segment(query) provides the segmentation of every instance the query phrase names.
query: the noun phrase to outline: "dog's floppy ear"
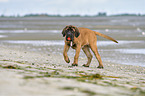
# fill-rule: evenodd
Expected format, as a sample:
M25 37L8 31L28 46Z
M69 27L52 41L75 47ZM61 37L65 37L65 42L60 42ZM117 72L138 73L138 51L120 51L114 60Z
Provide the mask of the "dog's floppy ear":
M66 34L65 32L68 26L67 26L63 29L62 34L64 38Z
M80 34L79 29L76 27L74 27L75 31L75 37L77 38Z

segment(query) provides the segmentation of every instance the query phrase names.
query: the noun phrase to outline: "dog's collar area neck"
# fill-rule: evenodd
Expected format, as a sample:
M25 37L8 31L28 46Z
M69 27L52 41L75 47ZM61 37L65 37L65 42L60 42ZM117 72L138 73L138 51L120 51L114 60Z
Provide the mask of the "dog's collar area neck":
M73 44L72 40L70 43L70 46L74 45Z
M72 41L70 41L69 46L73 46L74 44L74 42Z

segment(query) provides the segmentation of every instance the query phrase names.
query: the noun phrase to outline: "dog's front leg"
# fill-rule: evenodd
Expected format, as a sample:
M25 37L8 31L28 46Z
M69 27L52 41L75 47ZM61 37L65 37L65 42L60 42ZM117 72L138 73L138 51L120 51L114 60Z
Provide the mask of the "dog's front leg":
M79 54L81 49L81 45L77 45L76 49L76 53L74 58L74 62L73 62L72 66L78 66L78 62Z
M65 43L64 47L63 56L64 56L64 60L68 63L70 63L69 57L68 57L67 53L70 47L69 45Z

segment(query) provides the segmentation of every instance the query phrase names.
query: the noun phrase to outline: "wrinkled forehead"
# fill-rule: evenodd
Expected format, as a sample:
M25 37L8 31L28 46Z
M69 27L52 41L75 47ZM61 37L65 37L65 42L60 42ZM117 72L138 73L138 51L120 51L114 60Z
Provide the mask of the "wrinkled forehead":
M66 25L66 29L74 29L76 27L72 25L68 25L67 27Z
M75 33L75 27L71 25L67 26L66 26L65 30L70 31L74 31Z

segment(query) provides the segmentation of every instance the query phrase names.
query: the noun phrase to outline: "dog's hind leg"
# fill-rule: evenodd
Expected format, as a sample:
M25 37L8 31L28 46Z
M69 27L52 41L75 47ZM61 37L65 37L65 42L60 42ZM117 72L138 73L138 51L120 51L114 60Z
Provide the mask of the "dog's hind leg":
M90 48L87 44L87 46L85 46L82 48L84 53L85 53L88 59L88 60L87 64L82 65L85 67L89 67L90 64L93 56L92 55L89 49Z
M94 43L90 44L91 49L95 55L97 60L98 60L99 64L100 65L96 68L103 68L103 64L101 58L101 56L99 55L96 43L95 41Z

